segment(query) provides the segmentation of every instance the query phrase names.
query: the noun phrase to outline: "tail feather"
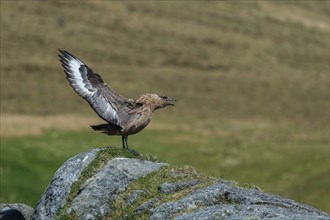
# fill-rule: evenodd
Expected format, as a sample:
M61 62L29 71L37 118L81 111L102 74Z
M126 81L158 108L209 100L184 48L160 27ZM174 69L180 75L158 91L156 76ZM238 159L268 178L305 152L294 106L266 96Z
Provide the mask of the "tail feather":
M122 135L121 131L121 127L118 126L113 124L101 124L97 125L91 125L91 128L96 131L100 131L100 132L110 135Z

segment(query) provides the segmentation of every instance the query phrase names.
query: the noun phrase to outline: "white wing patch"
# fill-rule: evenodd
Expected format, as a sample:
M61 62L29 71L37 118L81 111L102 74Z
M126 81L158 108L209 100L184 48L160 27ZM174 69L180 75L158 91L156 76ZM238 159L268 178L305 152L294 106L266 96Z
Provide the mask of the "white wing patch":
M86 87L86 83L85 85L84 80L81 73L78 69L82 66L85 65L82 61L76 58L69 56L65 56L60 58L64 59L62 60L61 60L67 76L68 81L69 79L70 84L77 93L81 96L85 98L86 97L94 94L96 90L94 91L89 91ZM85 81L87 80L87 76L85 76L86 80Z
M60 51L60 60L64 69L64 71L71 86L80 96L87 100L96 113L103 119L113 124L120 126L120 121L117 114L116 110L113 104L106 98L105 91L105 83L102 81L104 85L93 86L88 78L87 73L91 77L96 77L93 72L89 72L85 63L78 58L71 54L65 51Z

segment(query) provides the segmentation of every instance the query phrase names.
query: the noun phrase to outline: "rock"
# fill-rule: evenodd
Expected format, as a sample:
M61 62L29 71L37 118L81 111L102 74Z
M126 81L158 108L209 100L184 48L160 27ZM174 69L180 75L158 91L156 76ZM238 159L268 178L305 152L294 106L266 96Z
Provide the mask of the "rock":
M207 177L196 172L193 168L185 166L179 167L157 162L153 158L141 155L134 155L124 149L108 148L96 149L78 155L68 160L55 174L53 179L38 203L33 215L33 219L149 219L153 220L162 219L248 219L330 219L329 215L312 207L284 198L264 192L258 189L249 189L241 187L236 183L232 181Z
M102 169L83 184L80 189L80 193L76 196L72 202L70 212L73 211L82 219L95 219L111 212L109 205L118 195L125 190L130 181L146 176L146 175L159 169L168 164L160 163L155 163L132 158L114 158L107 163Z
M135 209L135 211L138 213L136 214L140 214L143 213L152 208L153 208L156 203L160 201L160 197L156 197L156 198L151 199L148 201L144 203Z
M3 220L27 220L31 218L32 214L34 209L31 207L27 205L20 203L16 203L14 204L0 204L0 219Z
M10 209L8 210L7 210L0 212L0 219L3 220L26 220L26 219L21 212L14 209Z
M126 201L126 205L130 205L136 201L141 194L145 193L145 191L143 190L133 190L130 194L130 195Z
M248 219L254 219L258 220L262 219L281 220L290 220L294 219L301 220L324 220L329 219L328 217L315 215L309 215L298 213L295 214L290 211L292 210L282 207L276 206L264 204L265 205L243 205L223 204L221 205L216 205L200 209L197 210L191 213L186 213L182 215L179 215L174 218L176 220L198 220L221 219L231 220Z
M167 183L167 182L159 186L158 190L162 193L167 193L165 194L173 193L180 190L191 187L192 186L196 185L201 182L198 180L192 180L190 181L186 181L175 183Z
M87 152L79 154L65 162L56 172L53 177L51 182L39 200L36 206L33 214L33 218L46 220L49 219L54 219L59 209L63 207L66 202L67 196L71 189L73 183L78 180L83 169L87 167L93 160L100 149L94 149Z
M268 194L254 189L244 189L220 183L216 183L208 187L197 190L182 198L176 201L164 203L151 210L151 214L150 219L154 220L159 219L170 219L174 217L176 219L208 219L212 216L226 217L236 219L242 219L251 217L256 218L262 218L295 219L303 217L313 219L318 218L325 219L330 218L325 213L308 206L300 204L294 201L277 196Z

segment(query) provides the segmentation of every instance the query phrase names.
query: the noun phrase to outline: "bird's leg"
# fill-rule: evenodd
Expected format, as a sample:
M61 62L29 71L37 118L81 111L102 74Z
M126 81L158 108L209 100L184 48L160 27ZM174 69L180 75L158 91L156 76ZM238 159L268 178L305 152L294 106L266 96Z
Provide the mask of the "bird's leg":
M126 148L129 149L128 144L128 136L126 134L125 138Z
M128 135L124 136L122 136L122 141L124 150L125 149L127 149L127 151L136 156L137 156L141 155L136 151L132 149L131 150L128 146Z
M122 144L123 148L128 148L127 143L126 145L127 142L126 138L128 137L126 136L122 136Z

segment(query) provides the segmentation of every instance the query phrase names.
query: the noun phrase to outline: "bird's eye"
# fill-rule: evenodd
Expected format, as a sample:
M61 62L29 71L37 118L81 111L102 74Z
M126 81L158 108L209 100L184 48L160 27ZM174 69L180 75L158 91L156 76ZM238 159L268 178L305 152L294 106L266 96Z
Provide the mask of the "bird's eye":
M165 96L159 96L163 99L167 99L169 97Z

